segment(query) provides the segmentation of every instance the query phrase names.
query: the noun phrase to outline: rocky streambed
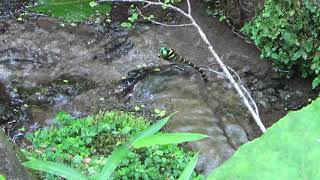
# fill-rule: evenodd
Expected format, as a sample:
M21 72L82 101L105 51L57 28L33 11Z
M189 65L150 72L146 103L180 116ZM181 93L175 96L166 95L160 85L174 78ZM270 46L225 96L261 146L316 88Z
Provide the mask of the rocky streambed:
M157 57L158 51L161 46L172 47L187 59L203 67L210 67L219 70L205 45L200 38L196 30L188 27L178 28L170 28L148 24L137 24L133 30L123 29L116 23L111 23L104 26L83 24L77 26L65 25L58 21L47 17L28 17L23 23L17 21L13 18L1 20L0 44L0 122L13 141L18 143L26 132L50 124L56 113L60 111L65 111L76 117L83 116L103 110L123 109L133 110L135 106L143 105L139 113L145 114L156 109L164 110L169 113L178 112L167 127L168 131L179 132L194 132L206 134L211 137L206 140L187 144L191 149L202 152L197 169L206 174L229 158L239 146L260 135L260 131L232 87L224 78L208 71L209 83L204 83L198 73L184 65L168 66L167 62ZM204 29L219 54L223 58L224 62L237 72L259 106L261 118L269 127L289 110L295 110L307 104L309 99L317 95L311 89L310 82L301 79L289 80L281 77L274 71L269 63L259 59L259 53L257 49L240 38L234 35L227 25L222 24L207 16L204 11L205 7L199 1L193 1L193 14L195 18ZM127 72L138 72L136 82L122 80L133 75ZM147 72L148 67L160 67L157 71ZM133 85L126 89L127 85Z

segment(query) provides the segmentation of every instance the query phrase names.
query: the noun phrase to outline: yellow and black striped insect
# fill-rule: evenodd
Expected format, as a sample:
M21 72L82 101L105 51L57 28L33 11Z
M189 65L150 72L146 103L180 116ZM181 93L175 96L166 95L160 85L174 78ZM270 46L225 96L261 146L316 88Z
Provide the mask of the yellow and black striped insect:
M198 66L189 61L185 60L182 56L178 55L173 49L165 47L161 47L160 50L160 54L158 56L161 58L170 62L181 62L188 65L192 67L200 73L202 78L205 82L208 82L208 79L206 75L202 69Z

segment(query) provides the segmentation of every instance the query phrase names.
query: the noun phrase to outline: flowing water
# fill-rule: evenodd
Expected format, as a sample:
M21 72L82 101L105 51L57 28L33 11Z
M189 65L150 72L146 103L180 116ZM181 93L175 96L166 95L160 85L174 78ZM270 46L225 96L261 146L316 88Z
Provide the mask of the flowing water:
M143 24L139 25L133 30L124 30L113 24L106 27L82 24L76 27L67 25L63 26L57 21L46 17L30 18L21 23L11 18L0 22L1 29L0 34L0 109L1 117L0 122L7 128L14 140L24 133L19 129L23 124L28 132L50 123L58 111L66 111L75 116L82 116L102 110L122 109L144 104L144 110L152 111L156 108L164 110L168 113L177 112L166 129L175 132L193 132L207 134L209 138L202 141L188 143L188 147L196 151L201 151L201 156L197 168L205 174L212 170L230 157L239 146L247 142L260 134L250 115L235 92L227 81L221 76L208 72L209 82L204 84L199 74L185 65L165 66L169 63L157 57L158 51L161 46L171 47L189 60L203 67L216 63L195 30L191 28L168 28ZM301 81L298 85L288 83L286 79L282 79L274 72L269 64L260 60L256 49L234 35L225 25L221 24L206 16L201 10L202 6L196 2L194 6L200 7L194 13L225 62L237 71L254 96L261 110L261 116L265 123L269 126L286 112L285 108L295 109L305 104L312 93L303 94L310 84ZM115 94L123 85L122 80L128 72L150 66L155 67L159 66L164 67L159 71L148 74L139 80L136 85L123 95ZM214 69L219 70L216 65Z

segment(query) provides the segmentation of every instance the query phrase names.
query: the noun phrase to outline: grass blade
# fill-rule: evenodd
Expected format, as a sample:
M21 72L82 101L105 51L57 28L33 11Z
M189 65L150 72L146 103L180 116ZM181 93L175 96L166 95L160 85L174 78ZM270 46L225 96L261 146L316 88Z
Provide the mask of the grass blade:
M170 115L161 120L160 120L156 123L152 125L137 135L132 138L129 142L130 144L134 142L139 140L140 139L154 134L159 131L162 127L166 125L170 119L175 113L174 113Z
M124 159L125 159L128 154L129 154L130 150L127 144L125 144L119 147L120 148L115 149L107 159L107 161L100 174L98 175L97 176L97 180L107 180L111 176L113 172L122 161Z
M57 163L49 161L33 160L23 163L23 165L28 168L45 172L59 176L60 176L69 180L89 180L79 172L76 170L65 165L61 163Z
M129 140L129 142L121 146L112 152L112 153L107 159L107 161L104 167L99 175L97 175L97 180L107 180L111 176L113 172L122 161L127 156L130 151L129 146L135 141L142 138L152 135L157 132L165 125L166 125L169 120L173 114L171 114L171 115L159 121L146 129Z
M178 180L188 180L190 179L196 165L198 160L199 154L199 152L195 154L189 162L183 171Z
M132 145L135 148L147 147L155 145L175 144L186 142L194 141L203 139L209 137L207 136L202 134L190 133L167 133L163 134L159 134L153 135L138 139L139 140L134 141Z

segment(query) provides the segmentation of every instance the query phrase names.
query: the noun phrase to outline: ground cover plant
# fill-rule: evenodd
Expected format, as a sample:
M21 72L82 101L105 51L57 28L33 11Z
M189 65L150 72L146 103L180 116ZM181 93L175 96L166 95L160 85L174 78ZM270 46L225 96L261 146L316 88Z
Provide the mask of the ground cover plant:
M128 146L133 142L134 135L148 130L149 122L142 118L136 117L131 114L120 112L107 112L79 119L76 119L65 113L59 113L56 118L56 122L51 126L28 135L28 139L32 142L32 146L22 149L23 153L30 162L24 163L29 167L36 169L45 170L40 168L65 167L65 171L53 168L53 172L66 172L72 175L77 175L77 171L80 171L76 177L80 177L82 174L95 179L104 171L106 167L110 168L110 159L117 159L118 156L122 156L123 160L118 158L119 164L114 163L115 172L111 175L115 179L176 179L182 174L185 167L195 153L184 150L176 144L181 142L200 139L206 137L201 135L183 134L171 134L159 133L141 140L136 140L134 144L130 146L136 147L130 152ZM39 173L38 175L44 179L58 179L57 176L47 173ZM165 123L159 121L162 125L157 131L166 124L169 118L165 118ZM193 172L193 167L189 174L195 177L197 173ZM55 166L53 162L58 162L66 164ZM110 158L113 154L116 158Z
M302 77L313 77L313 88L317 87L320 83L320 42L319 38L320 28L320 11L319 4L317 2L310 0L266 0L265 2L263 11L250 22L245 25L242 29L242 32L248 36L261 50L261 57L271 60L278 71L286 74L290 77L294 73L298 73L302 75Z

